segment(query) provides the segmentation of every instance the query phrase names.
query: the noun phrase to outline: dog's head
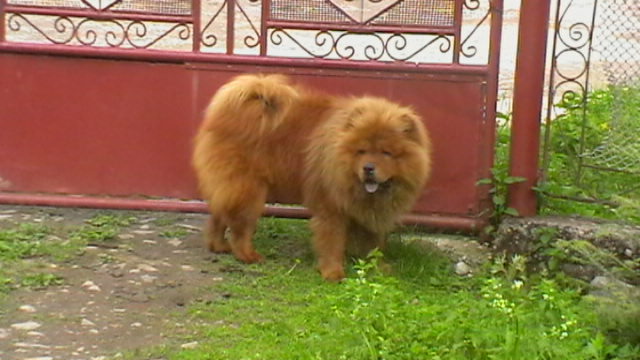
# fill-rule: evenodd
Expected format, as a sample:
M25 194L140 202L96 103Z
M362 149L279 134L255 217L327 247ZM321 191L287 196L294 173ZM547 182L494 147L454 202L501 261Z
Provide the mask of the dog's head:
M369 194L375 194L383 192L394 186L394 181L401 181L422 184L427 176L428 166L428 139L421 118L412 110L384 99L365 97L350 100L344 110L343 137L343 150L351 155L351 169L358 180L363 191Z

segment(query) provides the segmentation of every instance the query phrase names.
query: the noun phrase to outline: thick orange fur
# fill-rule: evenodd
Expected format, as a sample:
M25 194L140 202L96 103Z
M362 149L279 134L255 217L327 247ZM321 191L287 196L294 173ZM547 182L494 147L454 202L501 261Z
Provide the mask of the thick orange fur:
M409 210L420 193L430 173L430 140L420 118L410 109L380 98L369 97L351 98L337 98L324 94L311 92L290 83L286 77L278 75L242 75L223 86L212 99L195 140L193 162L202 195L208 203L211 214L206 235L209 250L216 252L231 252L240 260L247 263L259 262L262 258L253 247L251 237L266 202L301 203L308 207L312 214L311 224L320 272L326 280L339 280L344 277L344 258L347 250L361 256L376 246L383 246L386 238L401 214ZM232 234L228 241L224 236L227 227Z

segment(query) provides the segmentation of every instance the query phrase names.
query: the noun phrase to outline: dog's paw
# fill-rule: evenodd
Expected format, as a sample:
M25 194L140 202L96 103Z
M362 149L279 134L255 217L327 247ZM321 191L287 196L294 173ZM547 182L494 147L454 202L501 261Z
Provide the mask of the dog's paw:
M325 280L333 282L338 282L344 279L345 277L345 273L343 268L341 267L331 267L333 268L321 269L320 268L321 275Z
M237 259L242 262L248 264L259 263L263 262L264 259L262 255L255 251L250 251L252 252L246 252L239 254L234 254Z
M214 253L229 253L231 252L231 248L228 242L224 241L225 242L209 242L208 245L209 250Z

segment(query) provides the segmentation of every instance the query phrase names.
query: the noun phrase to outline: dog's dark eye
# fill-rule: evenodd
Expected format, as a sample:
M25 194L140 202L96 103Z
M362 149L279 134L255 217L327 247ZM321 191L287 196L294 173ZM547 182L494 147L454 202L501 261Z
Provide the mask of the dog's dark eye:
M357 149L357 154L360 155L362 155L366 153L367 152L363 149L359 149L358 151Z
M382 151L382 154L385 156L389 157L393 157L393 154L391 152L387 151Z

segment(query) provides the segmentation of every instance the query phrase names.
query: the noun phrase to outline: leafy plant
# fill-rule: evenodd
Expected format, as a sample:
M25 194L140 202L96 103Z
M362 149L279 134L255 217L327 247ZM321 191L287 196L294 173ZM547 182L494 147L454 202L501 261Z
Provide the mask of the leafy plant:
M477 182L477 185L491 185L489 192L490 193L493 206L492 213L490 214L491 224L485 231L490 233L496 230L496 228L502 221L505 216L517 216L519 215L516 209L508 206L507 201L508 187L510 185L525 181L525 178L509 176L505 173L494 168L491 169L493 177L490 179L482 179Z
M44 238L50 233L50 229L42 225L25 223L20 225L16 229L0 230L0 260L12 260L41 255L41 249Z
M39 273L35 274L28 275L21 279L20 284L25 287L32 288L45 288L51 286L57 285L61 285L64 281L60 276L54 274L46 273Z
M510 126L511 116L507 114L498 113L498 123L496 147L495 163L491 170L491 178L486 178L478 180L476 185L481 186L490 186L489 191L493 207L489 215L490 219L490 225L483 230L488 234L493 234L505 216L518 216L517 210L507 205L508 189L510 185L525 181L522 177L509 176L508 155L510 136Z

